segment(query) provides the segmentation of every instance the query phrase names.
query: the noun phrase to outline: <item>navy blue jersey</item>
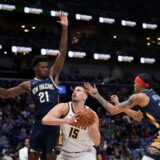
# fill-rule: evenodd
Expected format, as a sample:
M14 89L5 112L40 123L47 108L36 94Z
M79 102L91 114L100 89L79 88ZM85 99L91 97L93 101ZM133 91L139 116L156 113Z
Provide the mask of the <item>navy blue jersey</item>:
M58 88L55 84L52 78L53 77L48 76L48 77L42 80L40 80L36 78L32 80L31 81L31 93L33 101L35 105L35 119L42 119L48 112L54 106L58 103L58 95L59 93Z
M141 92L144 93L149 97L149 100L150 98L148 105L147 105L144 107L140 107L142 112L143 112L144 115L147 119L151 127L153 128L157 127L155 128L160 129L160 97L154 90L150 89L146 89Z

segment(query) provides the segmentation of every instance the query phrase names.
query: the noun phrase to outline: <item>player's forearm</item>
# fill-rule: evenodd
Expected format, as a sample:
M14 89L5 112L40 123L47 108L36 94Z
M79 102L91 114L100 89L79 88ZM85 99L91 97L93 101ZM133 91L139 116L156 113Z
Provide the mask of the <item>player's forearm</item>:
M42 124L47 125L61 125L68 124L68 121L64 119L52 117L49 117L45 116L42 120Z
M66 55L67 51L67 47L68 37L68 27L62 27L62 32L60 44L60 53L64 55Z
M26 92L26 90L25 90L21 87L15 87L7 89L1 88L0 86L0 97L4 98L5 99L20 95L22 93Z
M100 137L100 132L95 130L96 129L92 129L88 128L89 132L89 135L95 145L98 146L100 143L101 135Z
M127 115L135 120L140 121L143 119L143 114L141 112L135 111L131 109L127 109L125 112Z
M116 106L113 105L102 97L98 92L96 96L97 97L95 97L98 102L111 114L113 115L118 113L116 112L118 111Z

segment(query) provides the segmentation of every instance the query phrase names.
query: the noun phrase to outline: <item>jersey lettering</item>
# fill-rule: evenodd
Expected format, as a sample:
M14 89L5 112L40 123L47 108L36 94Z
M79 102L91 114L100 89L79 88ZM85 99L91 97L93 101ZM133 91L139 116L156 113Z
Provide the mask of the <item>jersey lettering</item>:
M78 137L79 129L71 127L70 134L69 132L69 137L75 138L76 139Z
M40 103L50 102L49 101L49 96L48 91L44 91L46 92L41 92L38 94L40 99Z

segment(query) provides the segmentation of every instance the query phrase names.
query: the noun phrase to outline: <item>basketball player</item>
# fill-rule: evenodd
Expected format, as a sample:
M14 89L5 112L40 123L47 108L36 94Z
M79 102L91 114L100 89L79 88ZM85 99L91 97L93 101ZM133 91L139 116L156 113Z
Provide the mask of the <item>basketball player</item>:
M43 56L37 56L33 59L33 63L32 63L34 71L35 71L35 77L34 79L30 81L26 81L15 87L8 89L0 88L0 97L5 98L7 98L20 95L20 94L25 92L30 93L32 97L35 104L35 121L31 132L30 139L30 143L29 160L38 160L39 157L42 152L46 152L46 159L49 160L55 160L56 158L54 150L54 147L58 137L59 137L59 127L57 126L48 126L42 125L42 117L54 106L58 103L58 95L59 93L57 85L58 85L58 81L60 73L61 72L64 65L64 63L67 51L68 21L68 19L66 15L64 15L64 12L60 12L59 15L60 19L59 23L61 24L62 28L62 33L60 45L60 53L57 57L55 61L55 63L51 68L49 71L48 65L48 61L47 57Z
M42 122L43 124L52 125L61 125L63 146L60 155L60 160L96 160L96 151L93 145L99 145L100 141L99 120L97 114L93 111L95 115L95 120L92 125L86 128L84 127L78 127L74 126L74 123L73 123L76 118L78 114L78 112L82 111L86 108L90 108L89 107L85 105L86 100L88 96L87 92L85 90L82 86L76 86L72 94L72 101L67 103L61 103L57 105L51 110L47 114L43 119Z
M135 81L134 87L135 91L135 94L131 95L129 99L123 102L116 105L114 105L107 101L99 94L97 89L95 85L93 88L89 83L85 83L85 87L89 94L97 100L107 111L113 115L123 112L127 114L131 117L139 121L143 119L143 117L147 119L150 125L156 129L157 131L153 140L147 147L145 151L145 155L143 156L142 160L160 160L160 109L160 96L152 89L152 85L153 83L152 79L148 74L144 73L142 73L137 76L134 81ZM141 112L131 109L135 106L139 106Z

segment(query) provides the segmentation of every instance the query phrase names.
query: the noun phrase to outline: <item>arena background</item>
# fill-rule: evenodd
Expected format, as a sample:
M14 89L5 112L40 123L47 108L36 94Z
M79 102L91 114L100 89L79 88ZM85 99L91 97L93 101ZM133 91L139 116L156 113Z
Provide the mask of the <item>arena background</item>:
M24 0L23 2L19 0L0 0L0 86L7 88L14 86L27 79L32 79L34 76L31 66L32 57L39 54L47 55L50 59L50 63L54 62L56 56L59 52L59 44L61 32L61 28L57 22L57 12L62 10L69 15L69 30L68 53L64 68L60 80L60 101L65 102L70 100L70 96L74 86L77 84L82 84L87 81L96 84L105 98L109 98L112 94L116 94L120 96L120 100L125 100L133 91L133 80L137 73L147 72L152 75L154 81L157 85L156 90L159 91L160 73L159 69L160 65L160 23L159 0L93 0L95 1L87 0ZM99 147L99 151L104 160L117 159L141 159L146 144L152 137L152 133L145 124L141 125L141 122L135 122L126 115L112 116L105 112L99 104L91 98L89 98L87 104L93 107L100 117L100 126L102 137L101 144ZM18 151L25 138L28 138L33 118L33 113L34 107L30 99L27 95L23 95L5 100L0 99L0 157L2 158L7 155L13 159L18 159Z

